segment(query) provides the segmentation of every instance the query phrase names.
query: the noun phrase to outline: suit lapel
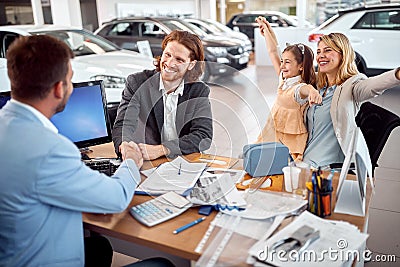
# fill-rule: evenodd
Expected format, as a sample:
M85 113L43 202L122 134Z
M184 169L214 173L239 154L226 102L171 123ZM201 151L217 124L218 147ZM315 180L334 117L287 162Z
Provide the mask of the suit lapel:
M160 77L160 73L158 72L157 74L151 77L149 82L150 84L149 90L150 94L151 102L153 106L153 112L156 124L160 134L161 134L164 121L164 107L162 94L160 90L159 89Z

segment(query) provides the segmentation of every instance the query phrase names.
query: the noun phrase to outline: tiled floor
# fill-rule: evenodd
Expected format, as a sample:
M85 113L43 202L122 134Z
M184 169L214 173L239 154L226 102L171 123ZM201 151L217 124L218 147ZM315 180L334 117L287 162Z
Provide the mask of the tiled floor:
M275 98L278 79L272 67L249 65L249 67L237 74L212 80L211 93L211 100L214 123L214 136L213 145L208 152L216 154L237 157L241 152L244 145L255 141L264 124L270 108ZM368 232L370 236L367 242L368 248L374 252L373 256L377 255L388 254L396 255L397 263L389 263L385 264L372 261L365 265L370 266L399 266L400 258L400 209L398 205L400 201L400 155L399 151L400 143L400 127L393 131L381 156L379 163L380 167L376 171L376 191L371 204ZM373 101L400 115L400 87L383 94Z

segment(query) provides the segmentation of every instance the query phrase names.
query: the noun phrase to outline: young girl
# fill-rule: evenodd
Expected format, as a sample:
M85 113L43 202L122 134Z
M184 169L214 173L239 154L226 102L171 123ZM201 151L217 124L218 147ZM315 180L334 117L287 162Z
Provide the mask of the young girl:
M280 142L287 146L294 160L301 161L306 144L308 135L303 116L307 101L311 105L321 103L322 98L318 91L313 87L316 83L316 76L314 71L313 62L314 57L311 49L307 46L303 44L288 45L282 52L282 58L280 59L277 46L278 44L276 37L271 27L265 18L260 16L255 20L259 25L261 33L265 38L268 52L275 70L279 76L279 86L277 92L277 98L272 108L270 115L264 128L258 138L257 142Z

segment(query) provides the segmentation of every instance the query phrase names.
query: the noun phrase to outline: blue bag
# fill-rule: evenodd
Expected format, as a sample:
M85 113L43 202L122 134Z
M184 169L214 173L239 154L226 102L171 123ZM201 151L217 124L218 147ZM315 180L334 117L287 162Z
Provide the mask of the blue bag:
M243 158L244 156L243 166L244 170L248 173L253 177L259 177L263 176L281 174L283 173L282 168L288 165L288 159L290 159L289 149L284 145L280 143L276 142L265 142L267 143L250 144L243 146Z

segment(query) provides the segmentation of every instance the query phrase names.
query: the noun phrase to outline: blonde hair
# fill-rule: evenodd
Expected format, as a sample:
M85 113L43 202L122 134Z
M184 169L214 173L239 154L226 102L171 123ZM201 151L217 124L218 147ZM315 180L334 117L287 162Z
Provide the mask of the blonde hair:
M321 36L318 43L322 41L329 47L342 55L342 59L334 82L336 84L341 84L351 77L359 73L355 61L355 54L354 50L351 45L349 40L344 34L340 33L329 33L331 34ZM321 72L318 69L317 80L317 88L322 88L328 84L328 79L326 74Z

